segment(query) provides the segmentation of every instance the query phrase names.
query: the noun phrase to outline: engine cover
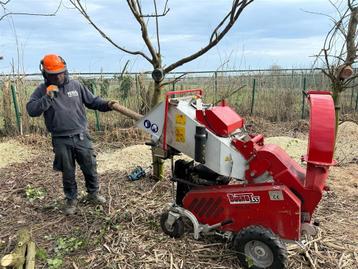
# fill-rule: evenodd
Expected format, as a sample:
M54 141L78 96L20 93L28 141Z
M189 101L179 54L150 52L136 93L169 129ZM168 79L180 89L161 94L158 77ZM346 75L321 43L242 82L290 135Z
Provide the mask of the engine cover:
M288 240L299 240L300 236L301 218L301 201L286 187L282 185L257 185L247 186L232 185L216 186L211 186L196 188L189 191L184 198L183 203L184 207L193 213L200 223L212 225L218 223L231 220L233 222L220 228L224 231L238 232L243 228L252 225L261 225L270 229L281 237Z

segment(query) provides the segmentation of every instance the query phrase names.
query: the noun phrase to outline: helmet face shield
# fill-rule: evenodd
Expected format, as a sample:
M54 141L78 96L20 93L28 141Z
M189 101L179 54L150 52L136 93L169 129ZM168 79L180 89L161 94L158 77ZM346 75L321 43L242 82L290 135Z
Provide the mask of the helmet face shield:
M58 87L62 86L65 82L66 78L65 72L60 72L62 73L52 74L47 74L47 78L46 79L49 84L53 85L57 85Z
M52 54L48 54L50 55L45 55L41 62L40 67L41 71L46 73L49 74L57 74L65 72L67 70L66 63L62 57L58 55Z

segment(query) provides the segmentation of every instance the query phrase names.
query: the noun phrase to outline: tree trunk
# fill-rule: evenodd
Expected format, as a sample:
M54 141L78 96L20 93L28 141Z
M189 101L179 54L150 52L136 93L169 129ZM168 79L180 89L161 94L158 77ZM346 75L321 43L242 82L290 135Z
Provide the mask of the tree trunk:
M26 267L25 265L25 269L35 269L35 263L36 247L35 242L31 241L27 244Z
M163 170L164 161L160 158L154 155L154 150L152 147L152 151L153 173L153 177L158 180L162 180L164 177L164 168ZM161 82L156 82L155 80L154 85L154 90L151 103L151 108L158 104L160 98L161 92Z
M158 104L160 98L161 92L161 82L154 82L154 90L151 102L151 108L152 108L156 105Z
M152 146L152 157L153 173L153 177L157 180L163 180L164 178L164 160L161 158L157 156L155 156L154 151L155 153L155 149Z
M334 101L335 111L335 138L337 135L339 123L340 109L340 95L342 91L342 86L340 83L336 83L334 84L333 85L333 92L332 96Z
M28 229L23 229L18 232L18 238L17 245L15 249L12 253L9 254L4 256L1 260L1 266L6 267L12 266L13 268L18 269L22 269L25 262L25 256L28 242L30 241L30 233Z

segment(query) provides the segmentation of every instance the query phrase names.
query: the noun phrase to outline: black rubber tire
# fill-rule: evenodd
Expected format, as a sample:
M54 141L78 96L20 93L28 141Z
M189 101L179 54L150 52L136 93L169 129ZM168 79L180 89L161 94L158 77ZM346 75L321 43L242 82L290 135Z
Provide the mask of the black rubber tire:
M171 229L170 230L168 226L167 228L166 222L168 218L168 212L166 212L161 215L160 222L161 227L164 233L168 235L173 238L180 238L184 233L184 223L182 219L180 218L177 219L174 223Z
M286 268L287 264L287 250L285 245L279 237L270 230L260 226L252 225L254 226L249 226L243 229L235 236L234 241L234 247L237 252L238 250L238 256L241 264L244 268L257 269L269 268L272 269L281 269ZM250 256L248 252L251 244L260 244L264 248L268 247L271 252L271 259L267 258L266 264L271 262L273 263L262 265L266 262L260 262L255 263L255 257Z

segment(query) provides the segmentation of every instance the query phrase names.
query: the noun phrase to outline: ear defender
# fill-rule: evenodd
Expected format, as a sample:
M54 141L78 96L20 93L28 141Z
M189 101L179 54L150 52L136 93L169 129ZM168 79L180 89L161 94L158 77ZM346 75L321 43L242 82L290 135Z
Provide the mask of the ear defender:
M40 70L42 75L45 80L45 84L47 81L47 75L45 71L44 70L43 65L44 63L43 58L40 62L39 66L39 70Z
M61 60L64 65L67 66L66 61L60 56L58 56Z

